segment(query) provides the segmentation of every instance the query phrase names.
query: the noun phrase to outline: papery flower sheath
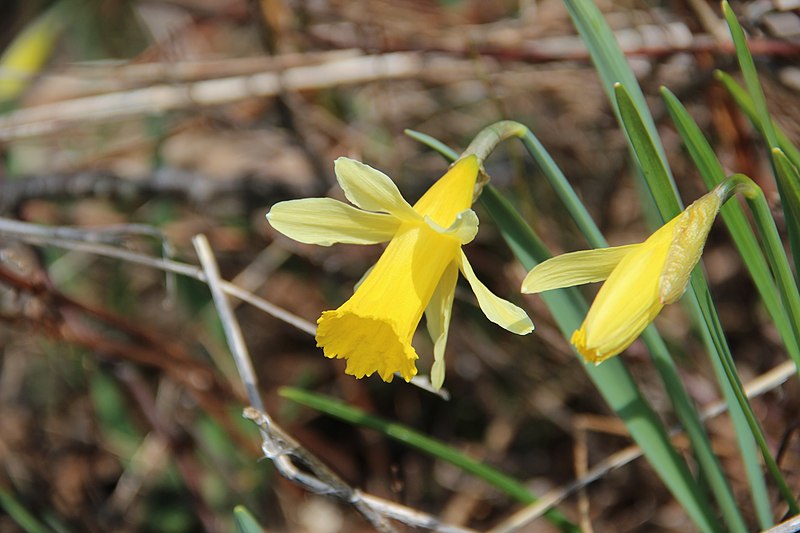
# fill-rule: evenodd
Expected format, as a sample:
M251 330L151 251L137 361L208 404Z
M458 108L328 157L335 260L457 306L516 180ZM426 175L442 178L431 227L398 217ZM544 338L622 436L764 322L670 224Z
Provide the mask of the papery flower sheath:
M424 312L428 330L434 342L434 361L430 381L438 389L444 381L444 356L457 278L459 269L476 295L479 305L489 320L514 333L527 335L534 326L523 310L493 294L475 275L460 247L472 241L478 231L478 218L470 208L479 169L478 159L473 155L459 160L412 206L404 199L391 179L381 172L355 160L340 158L335 161L335 173L347 199L356 207L328 198L292 200L274 205L266 217L276 230L300 242L326 246L336 243L369 244L388 242L385 251L357 288L353 296L337 309L323 312L317 323L316 341L326 357L347 359L346 373L361 378L377 372L388 383L397 372L408 382L416 373L417 354L410 342Z
M678 300L685 291L692 271L700 259L711 226L729 189L717 187L696 201L641 243L637 244L567 253L542 262L529 272L522 284L522 293L536 293L553 289L606 280L597 295L581 327L572 334L571 341L587 362L599 363L618 354L628 347L655 318L664 306Z

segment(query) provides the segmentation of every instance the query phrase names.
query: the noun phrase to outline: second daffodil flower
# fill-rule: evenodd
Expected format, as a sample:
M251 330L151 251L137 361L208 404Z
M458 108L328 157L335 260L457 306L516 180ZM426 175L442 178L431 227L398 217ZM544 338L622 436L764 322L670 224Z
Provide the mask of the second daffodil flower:
M301 242L326 246L336 243L366 244L389 243L382 255L357 288L353 296L337 309L323 312L318 321L316 340L326 357L347 359L346 373L362 378L376 372L388 383L397 372L408 382L417 372L415 361L419 357L410 343L424 311L428 330L434 342L434 363L431 373L431 383L439 389L444 381L444 355L458 271L466 278L487 318L511 332L524 335L532 331L534 325L523 310L493 294L475 275L461 247L474 239L478 229L478 216L470 209L479 168L477 157L472 155L461 159L412 206L404 198L388 176L360 162L342 157L335 161L335 173L346 197L356 208L331 198L300 199L275 204L267 216L272 226L281 233Z
M712 224L723 202L727 199L730 187L716 188L696 201L641 243L623 246L567 253L542 262L529 272L522 285L522 293L532 293L605 280L580 328L573 333L571 340L577 350L588 362L599 363L618 354L628 347L655 318L664 306L678 300L686 289L692 271L698 262Z

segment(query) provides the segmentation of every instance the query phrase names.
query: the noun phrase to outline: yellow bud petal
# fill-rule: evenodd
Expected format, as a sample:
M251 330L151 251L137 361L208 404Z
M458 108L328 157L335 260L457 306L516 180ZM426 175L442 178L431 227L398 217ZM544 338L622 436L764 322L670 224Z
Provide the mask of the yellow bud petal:
M699 261L711 227L719 211L722 201L717 191L711 191L696 201L678 215L664 269L661 275L659 292L661 302L666 305L677 301L685 291L692 271Z
M677 221L677 217L665 225L623 258L600 289L580 329L573 334L572 342L588 362L598 363L618 354L630 345L657 315L663 307L659 297L659 283L671 241L673 230Z

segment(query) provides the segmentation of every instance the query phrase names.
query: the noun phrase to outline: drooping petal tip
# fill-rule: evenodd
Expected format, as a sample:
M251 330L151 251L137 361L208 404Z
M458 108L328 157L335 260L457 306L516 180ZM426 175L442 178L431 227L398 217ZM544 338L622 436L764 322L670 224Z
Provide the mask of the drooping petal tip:
M598 356L597 349L589 349L586 345L586 334L584 326L574 331L571 337L570 341L575 347L579 354L583 357L586 362L591 363L598 364L604 359Z
M525 312L520 308L512 303L497 296L488 289L476 276L465 254L461 250L459 258L459 268L471 287L481 309L488 319L506 330L519 335L526 335L534 331L534 324Z
M456 215L455 219L449 227L445 228L441 226L428 215L424 215L424 221L430 228L438 233L452 237L459 241L461 245L465 245L471 242L477 234L479 225L479 221L475 212L471 209L466 209Z
M453 303L458 275L458 267L455 261L447 267L438 284L425 311L426 325L431 338L434 342L434 361L431 371L431 385L438 391L443 385L445 374L445 354Z
M635 341L638 335L630 337L622 343L612 348L590 345L587 341L587 334L585 324L579 329L574 331L570 341L575 347L577 352L581 355L586 362L597 365L619 354Z

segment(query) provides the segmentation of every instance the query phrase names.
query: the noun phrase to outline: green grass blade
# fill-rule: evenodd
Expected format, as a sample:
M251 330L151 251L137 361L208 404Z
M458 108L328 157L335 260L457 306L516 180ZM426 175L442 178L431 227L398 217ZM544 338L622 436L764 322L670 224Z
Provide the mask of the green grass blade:
M234 509L233 514L236 533L263 533L264 530L246 507L242 505L237 505Z
M646 112L646 108L637 107L627 87L619 83L614 86L614 94L619 110L622 125L629 141L653 199L664 221L669 220L678 214L682 209L671 180L666 161L659 152L655 139L647 128L646 121L650 115Z
M691 475L684 461L674 449L660 420L640 391L621 360L617 358L606 361L601 365L583 365L586 371L610 407L624 422L633 439L639 444L652 466L701 531L715 531L720 529L716 519L712 516L707 498ZM504 238L518 259L527 270L550 257L549 252L535 233L522 219L510 203L490 186L484 189L480 200L494 220ZM540 295L550 310L559 328L567 338L579 326L588 308L586 301L575 287L545 292Z
M722 0L722 9L733 40L738 61L744 78L745 84L753 102L757 119L761 129L770 147L778 147L777 137L770 118L765 96L762 89L752 56L748 48L744 32L727 0Z
M776 287L761 248L752 230L745 214L740 204L736 202L728 202L721 208L721 215L732 236L735 244L757 288L766 308L777 328L790 356L800 364L800 346L797 341L798 335L793 330L793 325L788 319L786 312L780 301ZM678 99L667 88L662 88L662 94L668 111L677 129L707 188L711 189L726 178L725 172L701 130Z
M646 101L622 51L619 46L612 31L604 19L602 14L594 2L583 0L563 0L573 22L589 52L610 102L619 118L619 112L614 95L614 85L620 83L627 87L633 100L639 109L646 109ZM651 116L646 116L645 127L653 139L661 159L666 160L666 154L658 138L656 126ZM668 181L672 182L671 175Z
M564 174L538 139L529 129L525 128L526 133L519 139L545 175L579 229L593 247L605 247L607 244L602 234Z
M766 254L775 274L780 292L790 320L796 328L800 321L800 295L788 263L780 236L774 221L770 207L761 188L744 175L734 175L741 182L749 186L745 194L754 216L755 223L764 241ZM779 466L772 456L754 415L751 411L746 413L751 427L764 456L767 468L776 480L781 495L787 503L792 515L800 512L797 500L782 475ZM779 171L793 174L792 179L798 179L797 171L779 149L775 148L773 154ZM799 373L800 363L795 361ZM732 358L729 364L733 368Z
M647 110L646 102L621 50L617 44L611 31L594 3L580 0L564 0L567 8L591 55L610 100L622 125L624 121L615 94L614 85L621 84L628 87L631 92L627 95L634 105L629 108ZM653 148L653 152L646 154L652 161L644 161L639 169L652 174L645 179L650 185L651 196L655 200L663 221L678 213L681 207L674 181L666 161L665 151L661 145L654 122L648 112L640 113L637 123L643 128L639 135L649 139L648 146ZM712 486L723 510L729 529L743 530L743 521L730 496L730 489L724 479L716 476L716 483L712 482ZM674 364L666 358L661 360L662 351L658 344L657 336L650 332L644 336L666 385L686 392L679 380L673 381ZM713 456L705 458L716 462ZM719 471L718 465L711 470ZM702 440L707 441L703 432Z
M794 327L795 336L800 343L800 298L797 285L791 275L791 271L783 249L782 243L767 203L763 196L763 191L759 190L758 203L752 204L755 215L755 220L765 239L765 248L768 258L772 264L785 307L788 313L790 322ZM779 148L773 148L772 155L778 174L793 187L800 187L800 172ZM800 372L800 358L795 358L795 362Z
M676 413L687 432L700 468L717 500L730 529L734 531L745 531L745 524L724 473L714 453L709 439L692 401L681 381L677 368L665 344L654 327L649 327L642 337L665 386ZM558 167L549 156L544 148L530 131L522 140L528 150L537 162L592 246L596 248L608 246L599 230L578 199L572 188ZM580 209L571 205L576 202L580 205ZM656 166L658 159L650 164ZM666 177L662 173L661 180ZM655 154L650 155L657 158Z
M732 355L725 344L719 343L718 350L722 355L720 360L729 379L733 386L733 390L736 395L738 403L741 407L750 430L750 433L756 441L766 465L777 485L780 493L789 508L789 512L793 515L800 514L800 508L790 488L784 478L777 463L772 455L763 433L747 398L736 370ZM709 294L705 294L706 299L702 306L704 310L713 308L713 303ZM716 322L716 327L711 331L721 331L721 326L717 315L711 315L707 318ZM714 341L719 342L722 338L715 336Z
M715 72L715 76L723 85L734 100L736 104L745 114L753 125L763 134L753 101L747 93L731 76L724 72L719 70ZM779 147L796 167L800 168L800 152L786 135L773 120L772 123L776 135Z
M764 93L760 83L753 59L748 48L744 32L727 0L723 0L722 5L724 15L734 42L738 61L744 78L745 84L753 105L754 118L770 149L780 148L779 140L768 110ZM781 198L795 264L800 264L800 184L787 182L777 169L775 160L771 158L773 169L776 175L779 194Z
M17 501L11 493L1 488L0 489L0 506L7 514L20 528L28 533L44 533L48 531L47 527L36 519L36 517L25 508L21 503Z
M432 456L452 464L498 488L521 503L530 504L538 500L522 483L505 474L463 454L442 442L422 434L405 426L379 418L347 405L335 398L300 389L284 387L280 389L280 395L293 401L348 422L373 429L391 438ZM552 523L564 531L579 532L579 528L554 508L544 514Z
M709 353L735 428L742 459L751 481L750 487L754 502L763 503L762 492L767 490L749 431L750 427L744 412L745 407L738 405L737 382L730 380L721 361L728 349L724 334L718 327L715 308L703 306L703 302L710 301L710 294L701 270L697 267L691 278L691 283L685 302ZM623 86L617 84L616 93L623 124L644 177L664 220L669 220L680 212L679 202L667 183L666 163L660 158L649 134L644 126L641 114ZM714 480L710 480L729 528L741 531L745 526L735 503L723 488L714 484ZM719 346L724 346L726 352L720 352Z
M411 138L432 149L442 155L446 159L451 162L458 158L459 153L437 139L424 133L415 130L407 129L403 132Z

